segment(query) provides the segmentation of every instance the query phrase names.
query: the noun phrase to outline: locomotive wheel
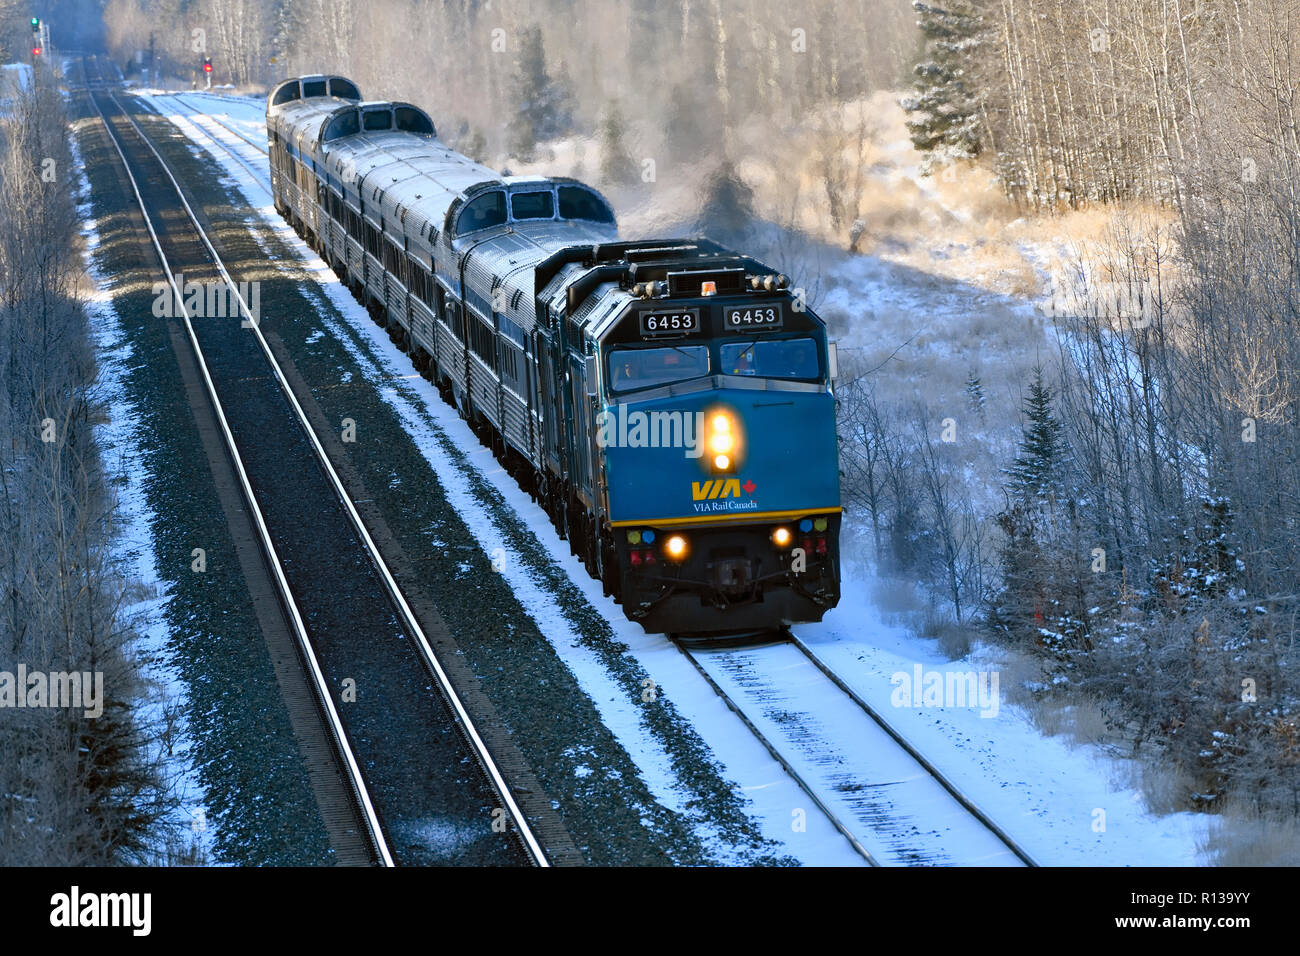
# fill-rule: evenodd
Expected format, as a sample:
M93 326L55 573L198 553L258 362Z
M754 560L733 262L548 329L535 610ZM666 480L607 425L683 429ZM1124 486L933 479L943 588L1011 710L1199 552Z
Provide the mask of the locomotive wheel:
M617 552L611 540L603 535L598 550L601 582L605 595L613 598L616 602L621 601L621 570L618 563Z
M533 481L533 496L553 524L555 520L549 484L544 470L539 470L534 472Z
M603 581L601 564L600 545L589 517L584 510L583 517L583 556L584 564L592 577Z

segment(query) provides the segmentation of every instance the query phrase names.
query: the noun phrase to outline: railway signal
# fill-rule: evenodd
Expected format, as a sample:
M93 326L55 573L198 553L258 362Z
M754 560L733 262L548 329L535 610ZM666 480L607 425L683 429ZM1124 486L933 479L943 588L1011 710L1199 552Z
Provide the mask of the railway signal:
M39 57L42 53L42 47L38 45L34 45L31 52L34 58Z
M33 33L40 33L40 19L34 16L30 19L30 23Z
M206 88L211 89L211 83L212 65L210 56L204 56L202 68L206 81Z

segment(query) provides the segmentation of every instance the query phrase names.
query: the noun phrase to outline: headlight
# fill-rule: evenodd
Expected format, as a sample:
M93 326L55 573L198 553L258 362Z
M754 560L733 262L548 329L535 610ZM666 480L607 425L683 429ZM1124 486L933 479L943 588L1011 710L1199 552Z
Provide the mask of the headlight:
M790 529L786 527L778 527L773 532L771 538L774 545L782 549L788 547L792 540L792 535Z
M730 411L719 409L708 414L708 427L707 444L713 469L720 472L731 471L737 467L741 449L742 437L738 423L735 417Z
M688 549L686 540L682 535L672 535L667 540L665 544L665 551L668 557L677 561L683 560L686 556Z

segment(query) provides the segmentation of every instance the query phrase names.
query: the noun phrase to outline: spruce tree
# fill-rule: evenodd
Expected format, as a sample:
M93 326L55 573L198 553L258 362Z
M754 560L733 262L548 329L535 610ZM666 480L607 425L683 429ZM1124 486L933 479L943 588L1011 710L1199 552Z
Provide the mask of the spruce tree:
M1025 420L1018 456L1006 470L1007 508L996 517L1006 537L1001 549L1002 586L990 615L993 627L1030 643L1064 663L1074 654L1091 648L1089 613L1096 585L1088 564L1090 555L1078 506L1069 496L1065 470L1069 463L1062 425L1053 414L1051 388L1044 383L1041 368L1036 368L1023 405Z
M730 159L724 158L706 184L703 203L699 218L699 228L712 238L725 242L741 242L752 226L754 218L754 199L752 189L744 183Z
M925 40L925 60L914 67L916 93L904 100L903 106L912 116L907 123L913 144L924 153L942 152L959 157L974 157L980 150L980 115L978 95L973 83L972 70L983 36L983 18L977 4L968 0L951 0L941 7L914 0L913 5L919 16L918 25Z
M1061 423L1053 416L1051 388L1043 382L1041 367L1036 367L1023 407L1026 423L1023 429L1019 455L1007 470L1009 494L1014 501L1029 505L1051 503L1059 498L1062 488L1061 470L1064 464L1064 449Z
M616 101L610 101L601 125L601 179L608 184L624 185L633 182L636 176L635 163L627 151L624 143L625 127L622 114Z
M986 398L980 377L976 371L972 370L965 384L965 388L971 409L976 413L981 424L985 423Z
M513 95L515 112L507 128L510 149L513 155L526 162L531 160L538 141L562 135L570 126L572 119L571 98L563 82L553 79L547 70L543 37L540 27L534 25L523 30L520 39L520 50Z

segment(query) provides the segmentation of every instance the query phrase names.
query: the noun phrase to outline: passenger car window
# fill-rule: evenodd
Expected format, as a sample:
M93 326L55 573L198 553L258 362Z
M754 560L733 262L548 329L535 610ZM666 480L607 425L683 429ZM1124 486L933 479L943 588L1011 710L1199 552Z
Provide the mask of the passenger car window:
M457 220L455 232L459 235L504 224L507 217L506 213L505 194L497 190L476 197L465 206Z
M602 223L614 223L613 213L595 193L577 186L559 186L558 191L560 217L566 219L579 219Z
M554 217L554 196L549 190L539 192L515 193L511 198L511 206L513 218L517 220L534 219L549 219Z
M762 339L723 343L720 348L721 370L723 374L747 375L771 378L814 379L820 378L820 365L816 340L809 338L791 339Z
M700 346L642 348L616 348L609 358L610 385L614 392L626 392L707 375L709 371L708 347Z

